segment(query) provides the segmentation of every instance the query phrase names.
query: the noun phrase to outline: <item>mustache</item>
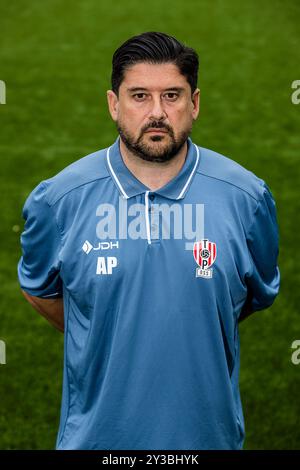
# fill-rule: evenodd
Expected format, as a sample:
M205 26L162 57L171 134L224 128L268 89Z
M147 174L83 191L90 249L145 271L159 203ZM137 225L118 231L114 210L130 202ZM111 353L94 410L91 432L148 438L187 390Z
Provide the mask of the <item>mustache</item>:
M141 134L147 131L148 129L153 128L162 129L166 129L168 132L173 133L173 131L171 127L165 123L158 121L152 121L154 122L150 123L142 128Z

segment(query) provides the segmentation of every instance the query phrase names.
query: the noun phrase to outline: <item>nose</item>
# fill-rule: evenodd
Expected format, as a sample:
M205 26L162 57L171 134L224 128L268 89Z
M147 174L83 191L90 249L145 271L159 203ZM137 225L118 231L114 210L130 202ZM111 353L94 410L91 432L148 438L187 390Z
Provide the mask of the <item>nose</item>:
M162 101L160 96L155 96L157 97L153 97L151 111L150 109L150 114L149 118L153 120L162 120L166 118L168 116L167 115L164 109Z

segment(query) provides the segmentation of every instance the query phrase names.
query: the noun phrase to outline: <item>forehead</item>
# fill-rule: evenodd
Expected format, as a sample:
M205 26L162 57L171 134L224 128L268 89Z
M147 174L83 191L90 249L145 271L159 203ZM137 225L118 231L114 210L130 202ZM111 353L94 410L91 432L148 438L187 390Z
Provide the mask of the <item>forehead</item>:
M124 79L121 84L120 88L127 89L133 87L137 87L152 90L162 90L174 87L179 87L188 88L189 85L185 77L180 72L177 66L172 63L155 64L143 63L137 63L125 70Z

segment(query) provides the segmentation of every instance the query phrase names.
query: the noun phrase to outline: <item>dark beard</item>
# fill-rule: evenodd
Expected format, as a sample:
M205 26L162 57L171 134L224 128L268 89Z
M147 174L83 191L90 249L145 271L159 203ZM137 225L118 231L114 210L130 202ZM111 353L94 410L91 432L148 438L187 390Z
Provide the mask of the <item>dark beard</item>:
M123 126L117 121L117 127L120 137L130 152L144 160L159 163L163 163L169 161L176 156L184 145L191 132L191 128L180 133L176 141L173 130L169 126L158 121L156 121L142 129L139 137L136 142ZM152 149L150 146L142 142L142 139L145 131L150 128L158 128L167 130L172 142L160 151ZM164 137L159 135L155 135L150 138L153 142L162 140Z

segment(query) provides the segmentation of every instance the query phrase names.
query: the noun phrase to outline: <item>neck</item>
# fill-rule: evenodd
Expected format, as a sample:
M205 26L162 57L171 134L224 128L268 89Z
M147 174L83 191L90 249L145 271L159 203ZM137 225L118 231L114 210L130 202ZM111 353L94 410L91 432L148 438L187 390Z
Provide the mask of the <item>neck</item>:
M187 153L187 141L177 154L170 160L162 163L146 161L132 153L128 149L120 138L120 150L124 163L134 176L152 191L157 190L165 185L175 177L180 171L185 161Z

